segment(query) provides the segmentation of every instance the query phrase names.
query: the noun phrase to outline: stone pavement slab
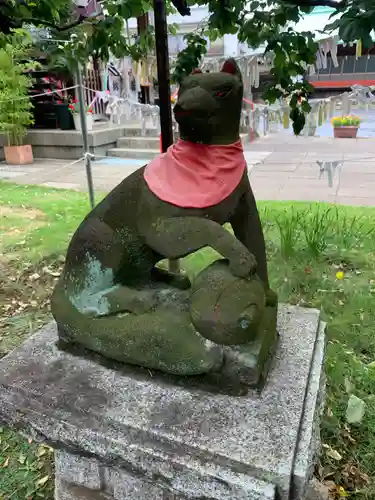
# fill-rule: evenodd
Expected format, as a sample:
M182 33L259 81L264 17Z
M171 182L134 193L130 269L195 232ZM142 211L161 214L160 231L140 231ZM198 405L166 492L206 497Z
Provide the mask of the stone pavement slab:
M250 178L257 200L323 201L341 204L375 206L375 141L370 139L335 139L328 137L295 137L287 133L280 132L259 139L252 143L243 145L247 162ZM0 179L23 184L37 184L57 188L87 190L85 167L83 161L72 164L64 160L44 159L36 159L33 165L19 166L10 166L0 162ZM147 159L117 158L108 157L92 162L92 169L95 191L108 191L117 185L121 180L146 163ZM332 188L328 186L326 174L320 179L318 161L336 161L342 161L341 171L336 172Z

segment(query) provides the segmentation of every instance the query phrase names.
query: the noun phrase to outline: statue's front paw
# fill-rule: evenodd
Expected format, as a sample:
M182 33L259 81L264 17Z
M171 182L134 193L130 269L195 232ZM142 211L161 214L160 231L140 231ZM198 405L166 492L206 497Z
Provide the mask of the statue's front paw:
M238 258L231 260L229 266L230 270L234 276L242 278L246 278L253 274L255 274L257 265L256 259L255 259L254 255L250 253L243 254Z

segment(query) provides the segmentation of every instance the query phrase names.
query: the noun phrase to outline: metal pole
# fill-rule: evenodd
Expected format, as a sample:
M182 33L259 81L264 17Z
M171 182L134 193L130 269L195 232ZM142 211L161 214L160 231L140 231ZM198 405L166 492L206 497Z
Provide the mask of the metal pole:
M159 91L159 104L162 152L166 152L169 146L173 144L172 114L171 105L170 78L169 58L168 47L168 37L166 15L164 0L154 0L154 14L155 36L155 46L157 61L158 87ZM169 262L169 271L177 274L180 270L179 261L170 259Z
M94 208L95 204L94 192L92 175L91 164L91 158L88 141L88 135L86 117L86 105L84 97L83 89L82 74L82 69L79 64L77 67L76 76L78 88L77 89L79 109L81 122L82 132L83 146L85 157L85 163L87 180L90 200L91 208Z
M154 0L155 34L155 46L157 61L157 69L159 94L160 122L162 138L162 152L167 151L168 147L173 144L172 114L171 107L170 76L168 44L168 37L166 15L164 0Z

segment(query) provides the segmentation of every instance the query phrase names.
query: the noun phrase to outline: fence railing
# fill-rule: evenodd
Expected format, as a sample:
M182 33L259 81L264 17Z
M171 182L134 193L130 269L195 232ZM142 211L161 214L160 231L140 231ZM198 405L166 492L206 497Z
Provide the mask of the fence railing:
M95 69L88 69L83 76L84 93L85 103L88 106L92 105L93 113L94 117L101 117L105 116L105 111L106 105L100 100L95 99L96 95L96 91L100 91L104 90L103 88L102 77L100 71Z

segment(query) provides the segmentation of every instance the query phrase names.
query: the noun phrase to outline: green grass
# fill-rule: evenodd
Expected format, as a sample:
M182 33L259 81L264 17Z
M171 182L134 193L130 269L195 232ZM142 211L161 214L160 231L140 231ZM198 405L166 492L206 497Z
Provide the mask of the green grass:
M323 318L328 323L326 365L328 381L327 405L322 424L322 438L324 445L317 476L331 487L332 498L338 498L346 492L349 498L374 500L375 488L371 476L375 470L375 369L369 366L375 359L375 236L372 230L375 213L374 208L333 207L323 204L264 202L259 204L267 242L271 282L281 301L321 309ZM0 233L7 236L0 240L0 263L1 282L5 284L0 291L0 356L18 345L38 326L49 320L48 301L52 288L63 263L64 251L73 232L89 209L87 196L81 193L0 183ZM43 498L52 499L53 464L50 450L41 448L8 429L3 429L0 435L0 500L14 500ZM366 403L365 417L359 425L349 425L346 421L347 402L351 393L360 398ZM193 276L215 257L215 253L208 249L184 260L182 266ZM337 271L343 271L344 279L337 279Z

